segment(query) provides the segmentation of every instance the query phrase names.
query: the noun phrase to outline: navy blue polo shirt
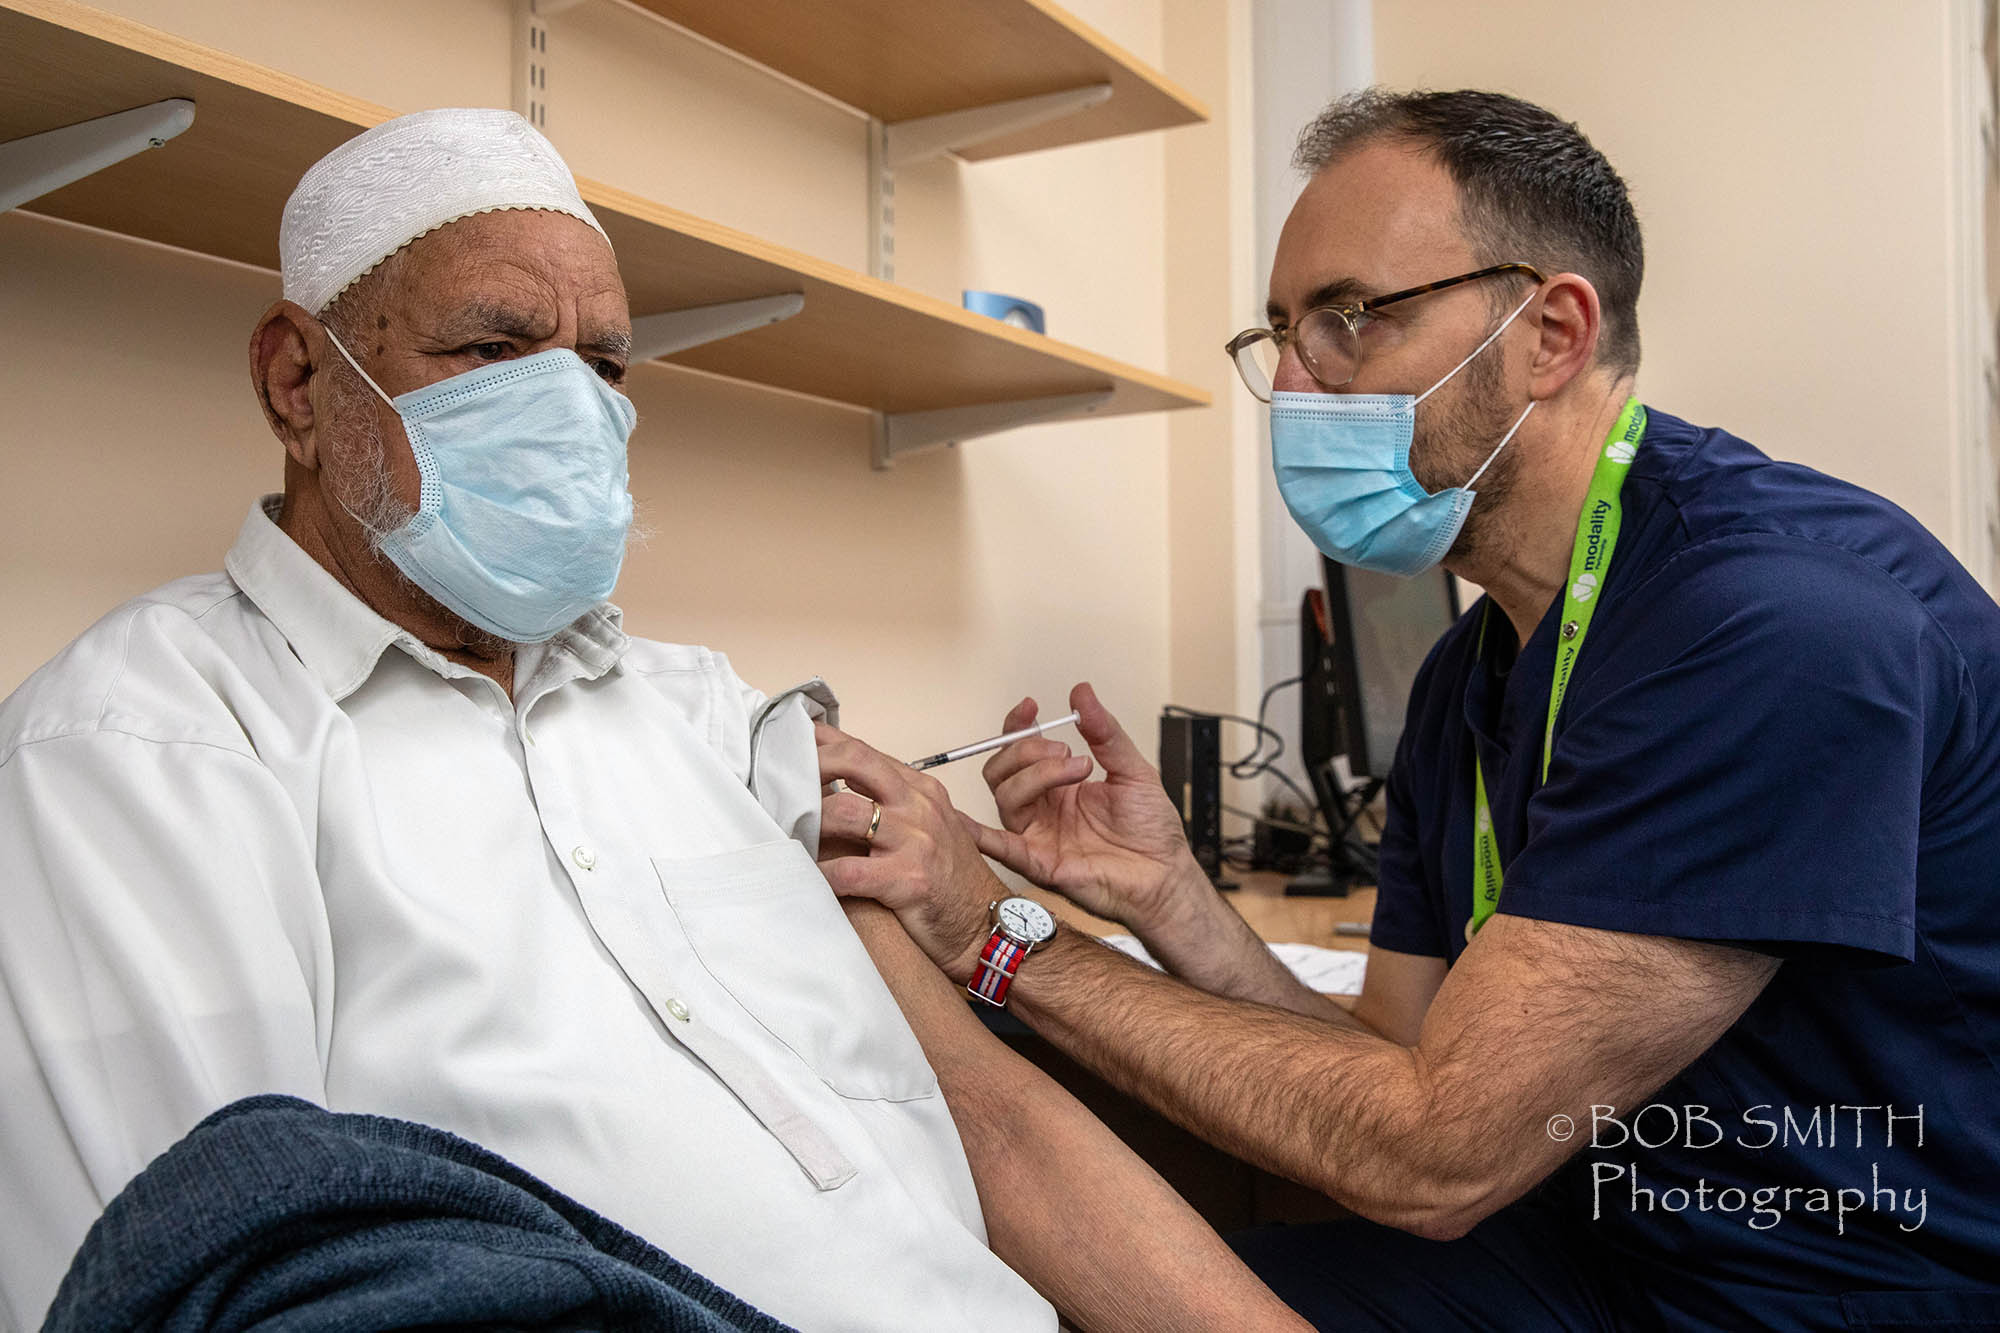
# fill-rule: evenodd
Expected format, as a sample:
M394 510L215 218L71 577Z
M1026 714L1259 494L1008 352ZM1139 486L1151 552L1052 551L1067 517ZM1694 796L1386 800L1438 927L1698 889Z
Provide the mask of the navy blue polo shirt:
M2000 1317L2000 608L1914 519L1882 498L1803 467L1775 462L1741 439L1654 412L1622 491L1623 531L1555 731L1546 785L1537 780L1561 603L1552 606L1523 647L1496 606L1481 642L1482 599L1441 639L1417 678L1389 789L1373 944L1455 961L1472 908L1471 838L1473 749L1483 762L1506 877L1498 912L1573 925L1750 946L1784 960L1767 989L1707 1053L1639 1107L1620 1107L1542 1197L1615 1254L1674 1327L1839 1328Z

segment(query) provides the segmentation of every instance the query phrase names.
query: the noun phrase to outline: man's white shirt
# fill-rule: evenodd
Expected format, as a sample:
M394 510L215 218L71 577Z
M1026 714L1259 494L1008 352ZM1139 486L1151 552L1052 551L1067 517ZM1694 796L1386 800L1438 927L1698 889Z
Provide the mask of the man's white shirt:
M211 1110L259 1092L445 1127L509 1158L772 1314L805 1329L1053 1328L1053 1310L987 1249L979 1202L955 1128L922 1052L814 864L820 792L806 696L764 700L710 651L626 638L609 606L518 657L512 703L492 680L446 660L359 602L276 527L270 498L248 516L222 573L181 580L122 607L91 628L0 707L0 1325L35 1327L88 1226L124 1184Z

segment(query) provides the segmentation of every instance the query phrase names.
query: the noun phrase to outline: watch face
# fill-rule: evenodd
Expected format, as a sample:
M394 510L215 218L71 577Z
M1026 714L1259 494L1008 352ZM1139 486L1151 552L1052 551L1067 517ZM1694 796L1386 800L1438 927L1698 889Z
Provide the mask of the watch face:
M1039 943L1052 937L1056 928L1055 920L1046 908L1030 899L1016 897L1003 900L998 907L998 922L1007 934L1020 942Z

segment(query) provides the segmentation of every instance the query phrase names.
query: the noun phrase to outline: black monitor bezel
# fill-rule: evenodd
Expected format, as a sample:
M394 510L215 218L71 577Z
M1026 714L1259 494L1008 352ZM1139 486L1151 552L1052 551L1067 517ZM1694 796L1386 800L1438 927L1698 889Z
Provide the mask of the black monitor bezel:
M1335 676L1336 741L1348 760L1351 773L1356 777L1385 778L1394 755L1382 756L1379 773L1368 750L1366 722L1362 710L1351 611L1346 580L1347 568L1322 554L1322 588L1327 610L1327 644ZM1446 629L1463 613L1455 577L1441 567L1413 577L1443 579L1448 611Z

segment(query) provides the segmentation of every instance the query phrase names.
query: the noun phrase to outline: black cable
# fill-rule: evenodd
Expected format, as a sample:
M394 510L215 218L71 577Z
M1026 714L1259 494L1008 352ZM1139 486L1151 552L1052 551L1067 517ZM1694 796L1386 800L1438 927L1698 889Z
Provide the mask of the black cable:
M1229 775L1240 781L1248 781L1267 774L1276 779L1297 798L1309 821L1318 815L1323 820L1317 801L1286 774L1273 766L1285 752L1284 738L1281 733L1265 723L1271 701L1279 691L1303 681L1302 674L1273 683L1265 690L1260 700L1257 718L1253 719L1238 715L1203 711L1169 704L1162 709L1167 715L1193 717L1211 717L1251 727L1257 738L1249 752L1227 765ZM1262 753L1267 736L1274 747L1268 755Z
M1224 804L1221 808L1226 812L1262 825L1278 829L1306 834L1316 839L1324 839L1327 835L1320 829L1267 815L1258 815L1231 805Z
M1241 780L1268 770L1284 753L1284 741L1281 733L1267 726L1265 722L1271 700L1283 688L1302 683L1304 675L1297 675L1274 683L1266 689L1261 697L1256 719L1257 741L1251 752L1231 765L1233 775ZM1270 756L1259 758L1265 735L1272 737L1275 748ZM1246 774L1236 770L1248 768L1254 761L1259 761L1257 768Z
M1302 858L1302 867L1322 864L1334 873L1357 882L1373 882L1379 877L1378 849L1358 836L1357 825L1364 818L1379 838L1382 826L1370 807L1384 783L1375 779L1338 794L1336 812L1323 811L1317 799L1275 765L1285 752L1284 736L1265 722L1270 704L1278 691L1303 682L1303 675L1275 682L1262 693L1256 719L1166 704L1166 715L1217 719L1252 728L1256 739L1249 752L1227 765L1231 777L1246 781L1268 774L1284 786L1306 812L1306 826L1230 808L1228 812L1238 817L1310 833L1311 840ZM1243 846L1256 842L1254 836L1226 839L1223 848L1223 863L1233 869L1246 871L1254 868L1254 853L1246 857ZM1264 754L1267 737L1273 748Z
M1258 742L1246 756L1227 764L1232 777L1243 778L1250 775L1237 771L1259 757L1265 735L1272 737L1277 747L1271 756L1259 760L1260 766L1268 764L1283 752L1283 737L1260 721L1238 715L1197 710L1171 704L1163 706L1163 714L1196 718L1213 718L1251 727L1258 733Z
M1307 813L1308 820L1318 816L1324 822L1324 813L1319 810L1317 801L1286 774L1276 769L1264 769L1263 772L1276 779L1296 796Z

